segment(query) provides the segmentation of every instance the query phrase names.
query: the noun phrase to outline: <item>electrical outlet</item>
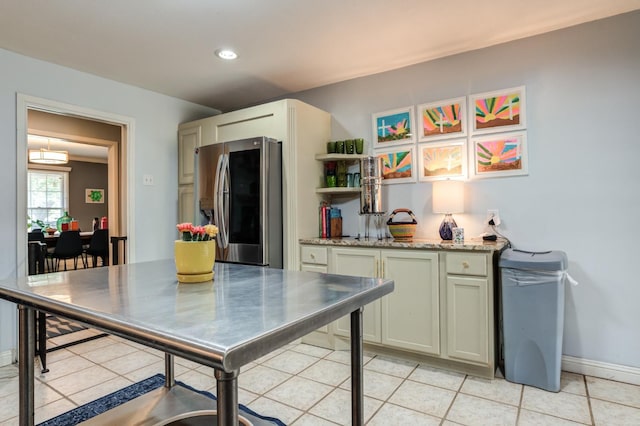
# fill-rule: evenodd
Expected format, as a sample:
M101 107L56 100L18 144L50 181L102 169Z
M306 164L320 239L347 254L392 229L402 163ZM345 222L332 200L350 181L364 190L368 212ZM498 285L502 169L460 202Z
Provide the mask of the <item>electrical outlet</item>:
M488 225L499 226L500 222L499 210L495 209L490 209L488 210L487 211L487 219L486 221ZM493 221L493 224L489 222Z
M143 185L147 186L151 186L154 185L154 179L153 175L150 175L146 174L148 175L143 175Z

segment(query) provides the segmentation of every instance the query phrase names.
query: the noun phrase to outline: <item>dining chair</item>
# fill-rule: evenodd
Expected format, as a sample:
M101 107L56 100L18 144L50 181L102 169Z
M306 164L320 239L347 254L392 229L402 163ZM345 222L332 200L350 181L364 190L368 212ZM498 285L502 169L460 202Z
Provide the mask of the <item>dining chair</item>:
M46 258L48 253L47 246L44 241L44 232L40 229L35 229L35 230L28 232L28 260L29 274L43 273L45 269Z
M44 232L40 229L39 229L29 232L28 233L28 241L35 241L44 242Z
M102 266L108 266L109 264L108 229L100 229L94 231L88 247L84 251L85 257L84 261L88 267L88 256L92 256L92 267L97 267L97 259L99 256L102 260Z
M82 242L80 236L79 231L63 231L58 238L56 245L51 255L52 263L55 262L55 271L59 270L59 264L62 259L64 262L64 270L67 271L67 259L74 259L74 269L77 269L78 261L78 256L82 261L84 269L87 265L83 253Z

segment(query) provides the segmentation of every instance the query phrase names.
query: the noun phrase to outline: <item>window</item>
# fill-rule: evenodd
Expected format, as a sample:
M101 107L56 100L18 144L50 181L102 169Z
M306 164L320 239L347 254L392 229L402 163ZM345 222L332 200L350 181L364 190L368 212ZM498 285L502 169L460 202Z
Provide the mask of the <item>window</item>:
M42 170L28 170L28 214L32 222L39 220L43 221L45 225L55 227L58 218L62 217L68 209L68 172L64 171Z

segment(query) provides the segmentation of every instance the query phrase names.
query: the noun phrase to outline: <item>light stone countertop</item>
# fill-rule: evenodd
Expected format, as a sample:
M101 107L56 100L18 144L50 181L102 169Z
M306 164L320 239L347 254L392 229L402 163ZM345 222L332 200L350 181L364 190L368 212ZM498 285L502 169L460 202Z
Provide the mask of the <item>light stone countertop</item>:
M414 239L410 241L397 241L392 238L379 240L375 238L364 239L346 238L332 238L328 239L318 238L303 238L298 240L300 244L319 245L341 247L362 247L385 248L429 249L480 251L499 251L507 247L507 241L500 238L496 241L485 241L481 239L465 240L463 244L456 244L437 239Z

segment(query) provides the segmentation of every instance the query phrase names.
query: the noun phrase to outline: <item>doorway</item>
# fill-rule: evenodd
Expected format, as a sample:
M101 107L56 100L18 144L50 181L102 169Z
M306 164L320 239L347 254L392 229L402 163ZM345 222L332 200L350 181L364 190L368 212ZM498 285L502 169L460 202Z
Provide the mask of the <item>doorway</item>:
M73 141L106 147L107 174L108 214L110 236L127 236L131 240L131 218L129 212L129 192L128 174L129 167L128 160L134 122L132 118L112 114L34 97L18 94L17 111L17 246L18 277L27 274L27 206L27 135L33 131L42 135L43 131L32 128L29 116L45 116L51 118L59 117L61 121L80 120L89 123L94 122L97 126L107 125L120 131L118 137L110 137L102 138L95 135L69 135L53 127L46 136L65 137L73 136ZM119 262L122 263L122 251L121 249ZM131 251L132 247L128 247L127 251Z

